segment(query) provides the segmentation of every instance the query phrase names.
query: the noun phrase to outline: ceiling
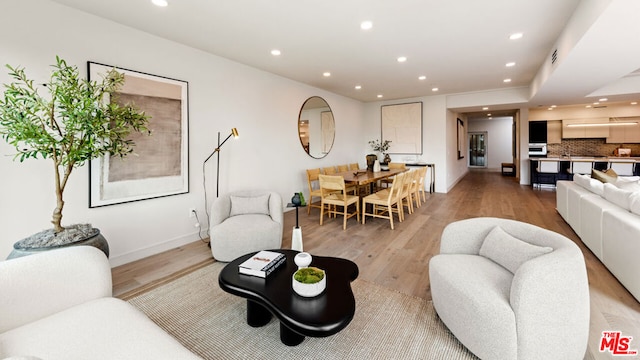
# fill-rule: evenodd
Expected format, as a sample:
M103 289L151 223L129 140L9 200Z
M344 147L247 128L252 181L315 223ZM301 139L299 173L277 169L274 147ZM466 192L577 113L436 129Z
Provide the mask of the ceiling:
M564 50L558 40L574 14L580 10L581 0L394 0L232 0L168 0L168 7L156 7L148 0L51 0L59 3L180 43L309 85L364 102L399 99L438 94L452 94L511 88L531 88L531 107L591 101L585 97L597 91L613 93L620 102L640 91L633 80L640 77L632 72L640 68L639 23L637 17L639 0L585 0L605 9L594 20L583 24L573 21L576 28L582 27L582 37ZM561 63L538 84L536 78L556 47L561 50ZM629 26L626 40L635 42L623 44L617 35ZM612 65L609 61L625 54L625 63ZM367 19L374 25L370 30L362 30L360 24ZM510 40L509 36L517 32L524 33L520 40ZM633 82L621 91L619 81ZM280 56L270 55L273 48L282 51ZM399 56L406 56L406 62L397 62ZM507 62L515 62L515 66L506 67ZM620 16L630 18L619 22ZM476 111L480 108L461 110Z

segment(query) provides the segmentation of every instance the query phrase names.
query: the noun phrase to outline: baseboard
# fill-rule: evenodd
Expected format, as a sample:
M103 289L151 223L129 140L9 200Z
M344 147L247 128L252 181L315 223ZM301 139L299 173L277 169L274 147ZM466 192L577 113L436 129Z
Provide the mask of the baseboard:
M197 232L193 232L193 233L182 236L148 247L137 250L121 255L113 257L110 257L109 261L112 268L132 262L144 258L191 243L200 239Z

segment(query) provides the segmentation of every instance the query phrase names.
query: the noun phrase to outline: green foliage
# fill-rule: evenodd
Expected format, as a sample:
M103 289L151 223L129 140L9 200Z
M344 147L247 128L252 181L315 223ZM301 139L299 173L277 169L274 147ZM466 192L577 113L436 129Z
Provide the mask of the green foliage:
M377 140L372 140L368 142L370 146L371 146L373 151L377 151L382 153L386 153L390 146L391 141L390 140L380 141L376 139Z
M324 278L324 271L320 269L313 267L305 267L307 268L302 268L296 271L294 275L294 279L299 282L307 284L311 284L316 283L320 281Z
M31 158L51 158L55 164L56 192L58 203L53 221L57 231L61 231L59 218L56 222L56 212L61 216L63 191L71 171L91 160L108 154L122 157L132 153L134 144L128 137L131 132L149 132L147 128L148 117L131 105L119 105L116 100L117 92L124 83L124 75L112 70L103 77L102 81L90 81L80 78L77 67L68 65L63 59L57 57L48 83L43 86L48 92L48 96L41 96L33 80L28 79L23 68L6 65L14 82L5 85L4 97L0 99L0 133L1 137L17 150L15 158L21 161Z
M17 68L7 65L10 76L16 81L5 86L4 99L0 99L0 134L7 142L15 147L17 152L16 157L23 161L28 158L35 158L39 155L43 158L57 158L59 165L77 167L83 165L86 161L100 157L108 153L112 156L124 156L132 152L134 143L126 137L133 131L147 131L147 117L131 106L120 106L115 101L105 102L105 95L113 95L124 83L124 75L112 70L99 82L80 79L77 67L68 65L64 60L57 57L49 83L45 85L50 97L46 98L40 95L32 80L27 79L24 68Z

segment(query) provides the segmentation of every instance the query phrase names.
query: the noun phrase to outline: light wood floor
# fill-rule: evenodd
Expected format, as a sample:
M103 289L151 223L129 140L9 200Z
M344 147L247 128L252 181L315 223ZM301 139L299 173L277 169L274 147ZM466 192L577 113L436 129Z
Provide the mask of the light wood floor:
M597 346L603 330L622 331L623 335L635 337L631 344L633 349L640 349L640 304L631 295L584 245L555 210L555 190L534 190L529 186L520 186L513 177L505 177L495 172L473 171L466 176L447 194L427 194L427 202L412 215L407 215L404 222L395 224L395 230L390 229L388 220L367 218L365 226L357 222L355 218L349 219L346 230L342 231L342 218L325 220L325 224L319 227L319 210L314 208L309 216L301 208L299 219L303 234L304 249L312 254L347 258L357 263L360 270L359 278L411 295L431 300L428 272L429 258L438 253L440 236L444 227L451 222L471 217L490 216L513 219L530 223L562 234L575 241L584 252L590 285L591 307L591 320L589 350L586 359L609 358L608 354L599 353ZM213 261L210 250L203 242L198 241L189 245L113 269L114 295L123 296L181 271ZM291 211L285 214L283 248L290 248L292 228L295 224L295 213Z

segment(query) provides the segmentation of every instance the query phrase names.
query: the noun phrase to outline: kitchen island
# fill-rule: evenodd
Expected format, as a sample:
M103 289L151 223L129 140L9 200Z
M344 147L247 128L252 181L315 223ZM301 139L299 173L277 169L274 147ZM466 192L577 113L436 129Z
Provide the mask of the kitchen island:
M618 173L622 176L640 176L640 157L588 156L551 156L530 158L530 168L531 182L532 186L550 185L554 186L558 180L573 180L573 173L579 173L590 174L592 168L599 170L604 171L613 166L615 172L615 167L619 164L624 164L632 170L628 173ZM579 168L581 170L573 170Z

